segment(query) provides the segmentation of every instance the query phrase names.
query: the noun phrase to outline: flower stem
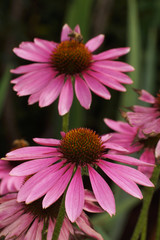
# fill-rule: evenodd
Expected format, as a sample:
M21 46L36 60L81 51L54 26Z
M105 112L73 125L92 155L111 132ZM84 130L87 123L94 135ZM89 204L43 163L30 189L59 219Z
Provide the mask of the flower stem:
M142 233L142 238L140 239L144 239L143 235L144 237L146 234L145 232L147 228L146 224L147 226L148 213L150 205L155 189L155 188L146 187L144 188L143 197L143 204L135 229L132 236L131 240L135 240L139 239L140 234ZM154 169L151 180L154 185L156 186L157 184L160 172L160 166L156 166Z
M158 213L157 222L156 235L155 240L159 240L160 238L160 198L159 200Z
M65 199L66 193L65 195L66 191L63 195L62 201L60 207L59 212L57 217L55 226L52 238L52 240L58 240L60 232L63 222L65 215Z
M65 215L65 198L67 189L64 194L63 195L63 196L59 210L58 215L57 217L55 226L52 238L52 240L58 240L60 232L63 222ZM64 115L62 119L62 131L67 132L69 127L69 113L68 113Z
M62 131L67 132L69 127L69 112L63 116L62 121Z

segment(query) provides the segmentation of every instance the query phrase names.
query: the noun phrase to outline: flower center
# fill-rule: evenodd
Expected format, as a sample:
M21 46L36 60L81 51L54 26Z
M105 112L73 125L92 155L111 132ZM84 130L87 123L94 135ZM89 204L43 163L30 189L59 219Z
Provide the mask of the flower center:
M62 153L65 159L69 162L74 163L78 166L79 165L84 166L87 164L94 164L101 156L104 150L100 136L97 134L92 130L85 128L77 128L79 129L74 129L66 133L65 137L61 140L60 150Z
M26 212L31 213L34 217L38 217L41 221L42 220L46 218L50 218L49 217L53 219L56 218L57 218L58 212L59 212L59 208L61 203L62 197L61 197L54 203L49 207L45 209L42 208L42 203L43 197L29 204L21 203L23 204L26 211Z
M61 74L66 74L73 75L81 72L89 67L91 62L91 53L83 43L78 41L74 39L70 39L72 40L69 40L61 42L53 52L51 58L52 63L54 68Z

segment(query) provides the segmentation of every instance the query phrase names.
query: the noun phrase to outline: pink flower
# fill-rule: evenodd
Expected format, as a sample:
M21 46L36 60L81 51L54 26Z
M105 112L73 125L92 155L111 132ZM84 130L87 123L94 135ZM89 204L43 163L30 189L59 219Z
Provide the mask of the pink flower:
M148 163L155 164L156 160L155 159L155 153L156 145L158 140L157 137L149 137L142 135L142 137L139 136L139 128L135 126L134 127L127 123L120 121L116 121L106 118L105 117L104 121L108 127L115 131L110 135L112 136L109 140L110 144L118 144L127 149L128 150L128 154L131 153L135 153L141 151L142 153L140 157L140 160L145 162ZM146 166L138 166L138 170L145 174L146 176L150 178L154 169L154 167ZM121 151L124 155L126 153L122 151Z
M104 35L99 35L91 39L85 44L83 43L83 39L80 33L80 29L78 25L75 28L73 32L67 24L65 24L62 29L61 38L61 43L34 38L34 42L22 42L18 48L14 48L13 50L16 55L24 59L36 62L28 65L21 66L11 71L12 73L19 74L24 74L13 80L12 83L15 84L14 89L18 94L20 96L30 95L27 103L32 104L38 101L41 108L49 105L55 101L58 96L59 96L58 110L60 115L66 114L70 109L73 99L73 87L74 85L76 97L84 108L89 109L91 104L92 98L90 90L99 96L110 100L111 95L105 86L112 88L119 91L126 91L125 87L121 84L131 84L132 80L125 74L122 72L129 72L134 70L134 68L126 63L115 61L114 60L123 55L129 52L130 48L120 48L108 50L98 54L92 54L104 41Z
M159 129L160 123L160 94L157 94L157 97L152 96L151 94L144 90L134 90L140 95L139 99L143 101L151 104L151 106L149 107L135 105L132 107L131 108L132 112L126 112L126 117L129 122L132 126L136 126L139 127L139 134L144 135L150 135L160 134L160 127Z
M42 209L41 199L38 200L32 203L27 205L24 203L18 203L16 199L17 197L17 193L12 193L0 198L0 220L1 218L0 227L0 238L5 236L5 240L15 239L20 240L42 240L43 225L48 223L47 240L51 240L53 233L56 219L58 211L60 204L60 199L52 205L47 209ZM86 214L82 211L81 215L77 218L76 223L79 228L79 230L70 223L69 219L65 216L58 240L69 240L71 236L88 236L98 240L103 240L102 236L98 233L92 228L90 223ZM96 205L96 201L94 197L89 191L85 191L85 203L90 212L101 212L101 208Z
M47 208L55 202L63 193L68 185L65 201L66 214L73 223L81 214L84 204L84 189L82 175L88 174L89 176L92 188L96 199L100 206L111 215L115 214L115 202L113 194L109 186L97 171L99 168L121 188L128 193L140 199L143 197L141 192L137 185L138 184L146 186L153 187L153 185L149 179L143 174L134 168L116 163L113 161L117 161L122 163L140 166L153 166L153 165L139 160L133 157L119 154L111 154L107 153L107 149L112 149L118 151L128 151L118 144L112 144L107 140L111 137L108 135L101 137L92 130L85 128L78 128L62 134L62 140L52 139L34 138L35 142L45 146L35 146L18 149L7 154L5 159L10 161L31 160L21 164L13 169L11 172L12 175L21 176L25 176L27 180L21 188L18 194L17 202L24 202L28 204L42 197L43 197L42 206L43 208Z

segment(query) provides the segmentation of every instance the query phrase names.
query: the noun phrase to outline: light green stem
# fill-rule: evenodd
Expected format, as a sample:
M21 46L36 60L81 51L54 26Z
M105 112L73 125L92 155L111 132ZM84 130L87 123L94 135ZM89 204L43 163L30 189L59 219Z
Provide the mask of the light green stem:
M55 226L52 238L52 240L58 240L60 232L63 222L65 215L65 202L66 190L64 194L63 195L63 196L59 210L58 215L57 217ZM68 113L64 115L62 121L62 131L67 132L69 127L69 113Z
M146 224L147 226L148 213L150 205L155 189L156 188L153 188L145 187L143 194L143 205L141 210L140 215L138 220L133 234L131 240L135 240L139 239L139 237L142 232L142 231L146 231L147 227ZM158 180L160 172L160 166L156 166L154 169L151 180L152 182L155 186L156 187ZM146 233L144 232L142 235L142 238L143 240Z

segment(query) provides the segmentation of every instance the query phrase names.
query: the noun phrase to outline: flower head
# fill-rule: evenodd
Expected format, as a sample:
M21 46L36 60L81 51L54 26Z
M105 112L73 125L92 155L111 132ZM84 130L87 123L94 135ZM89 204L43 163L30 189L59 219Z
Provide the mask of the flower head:
M12 175L28 177L26 181L19 191L17 200L28 204L42 197L43 197L42 204L43 208L47 208L60 198L60 197L68 186L65 201L66 212L70 220L73 222L80 216L84 205L84 189L82 175L86 174L89 175L92 188L96 199L101 207L111 215L115 214L115 202L113 194L108 184L101 176L98 172L99 168L120 187L125 191L133 196L141 199L143 197L141 192L136 183L147 186L153 186L149 179L143 174L134 168L116 163L113 162L116 161L127 164L136 165L152 166L152 164L146 163L132 157L115 153L116 154L110 154L106 152L110 149L118 151L128 151L118 144L110 144L107 140L111 137L108 135L101 137L92 130L85 128L78 128L62 134L62 140L52 139L35 138L34 141L44 146L27 147L13 151L7 154L5 159L10 161L31 160L21 164L13 169L11 172Z
M121 84L131 84L132 81L124 72L134 71L133 67L123 62L113 61L117 58L129 52L129 47L108 50L98 54L92 54L102 43L104 39L104 35L99 35L91 39L87 43L83 44L83 40L78 24L72 32L71 28L66 24L62 27L61 39L60 43L35 38L33 42L22 42L19 46L19 48L14 48L13 50L16 55L27 60L37 62L27 65L21 66L10 71L13 73L23 75L11 81L15 84L14 89L18 94L20 96L30 95L28 102L30 105L38 101L41 108L49 105L55 101L58 96L59 96L58 110L60 115L63 115L69 111L73 100L73 86L74 86L76 95L80 103L84 108L89 109L92 101L90 89L96 94L106 99L110 99L111 95L105 86L112 88L119 91L124 91L127 89Z
M17 193L11 193L13 194L8 194L0 198L0 217L1 221L0 226L0 238L4 236L6 240L13 239L21 239L30 240L32 239L37 240L41 240L42 236L43 228L44 224L48 224L47 240L51 240L53 233L56 220L59 208L61 202L61 198L48 208L43 210L42 207L41 198L32 203L27 205L24 203L19 203L16 201ZM58 240L65 240L63 239L69 240L71 236L79 235L83 236L88 236L98 240L103 240L102 236L98 233L92 228L87 216L83 211L80 216L76 221L76 223L79 228L79 230L74 226L70 222L66 215L61 229L60 234ZM85 199L86 209L92 212L101 212L101 208L96 205L96 201L94 197L89 191L85 191Z
M160 138L160 135L158 138L158 135L154 136L145 136L144 134L140 136L139 132L140 128L131 125L125 122L120 121L116 121L109 119L105 118L104 120L107 126L111 128L111 129L115 131L110 135L112 136L109 140L110 144L118 144L124 147L128 150L128 154L131 153L141 152L140 160L145 162L148 163L155 164L156 162L155 156L157 147L156 147L158 142ZM138 166L138 170L142 172L150 178L154 169L154 167L146 166ZM124 155L126 153L122 151L121 151Z

